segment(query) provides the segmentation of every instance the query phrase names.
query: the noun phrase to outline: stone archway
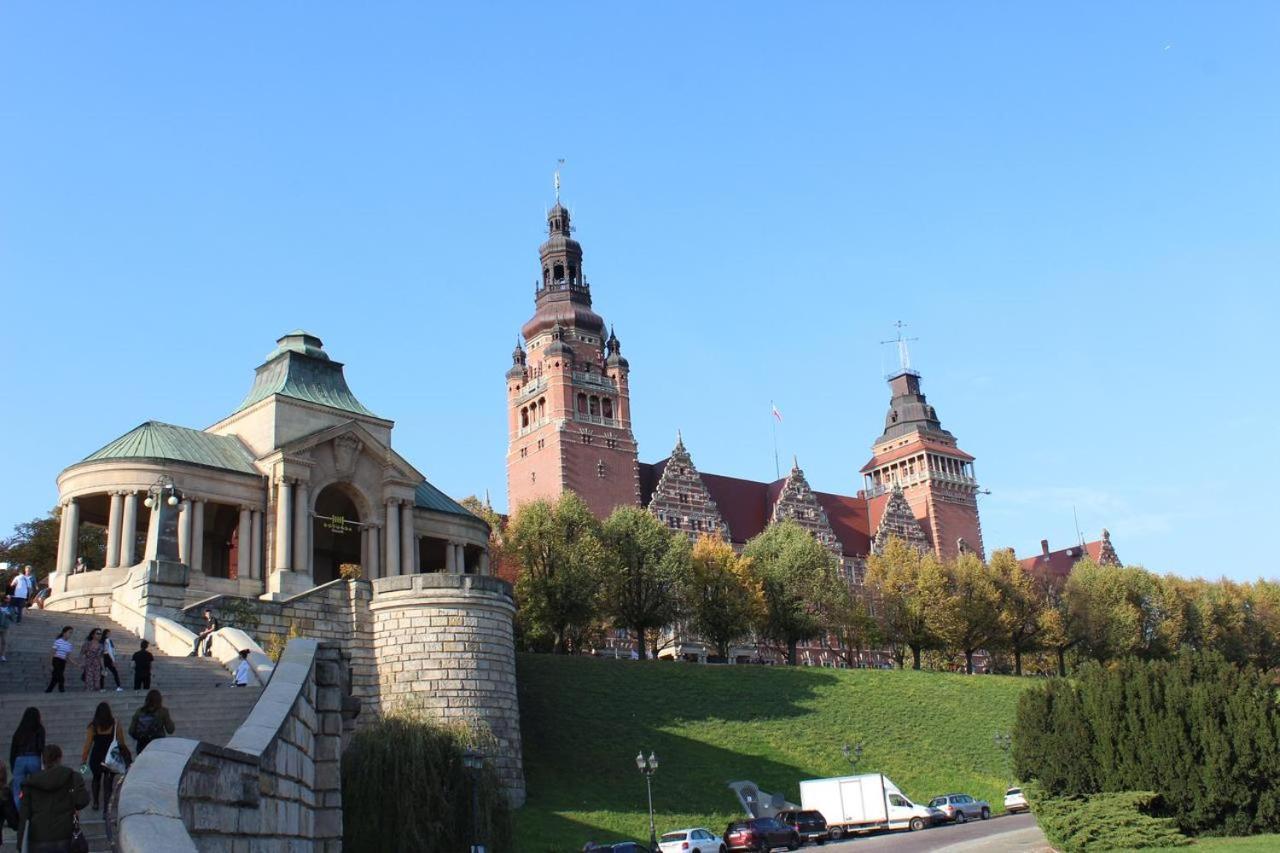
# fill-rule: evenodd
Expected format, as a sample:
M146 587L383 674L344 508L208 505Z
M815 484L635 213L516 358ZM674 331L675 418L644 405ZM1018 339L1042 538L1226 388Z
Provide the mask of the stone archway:
M361 564L361 520L357 503L350 486L340 483L333 483L323 488L317 496L314 504L312 568L314 585L319 585L335 580L339 577L339 567L345 563ZM341 518L347 523L341 526L332 522L333 518Z

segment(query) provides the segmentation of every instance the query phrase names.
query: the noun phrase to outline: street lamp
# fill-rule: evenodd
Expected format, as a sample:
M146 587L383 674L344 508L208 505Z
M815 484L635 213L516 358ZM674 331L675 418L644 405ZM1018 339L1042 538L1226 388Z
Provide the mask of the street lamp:
M863 743L859 742L852 747L847 743L844 744L842 750L843 755L846 760L851 766L851 771L855 769L862 756L863 752Z
M479 803L479 777L484 761L483 753L473 748L468 747L463 753L462 760L471 782L472 796L471 810L472 814L472 820L470 853L486 853L485 847L481 842Z
M655 851L658 849L654 816L651 779L658 769L659 763L655 753L651 751L650 756L646 760L642 751L637 754L635 761L637 768L645 777L648 796L649 819L650 829L650 849Z

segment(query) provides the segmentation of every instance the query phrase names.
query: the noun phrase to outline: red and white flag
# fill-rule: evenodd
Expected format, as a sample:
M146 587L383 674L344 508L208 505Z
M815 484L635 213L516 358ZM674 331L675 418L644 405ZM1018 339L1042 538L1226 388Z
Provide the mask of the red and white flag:
M783 417L778 409L775 405L771 403L771 411L774 418L780 423L783 421Z

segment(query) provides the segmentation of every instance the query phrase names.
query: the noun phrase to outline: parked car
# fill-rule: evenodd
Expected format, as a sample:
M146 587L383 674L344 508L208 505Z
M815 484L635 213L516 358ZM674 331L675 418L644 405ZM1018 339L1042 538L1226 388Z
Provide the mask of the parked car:
M795 829L803 841L815 841L820 845L828 839L828 829L826 820L822 814L815 810L789 810L779 812L775 817L780 821Z
M801 840L796 830L774 818L754 818L729 824L724 835L724 841L728 851L751 851L751 853L766 853L779 847L785 847L792 851L801 845Z
M726 853L726 846L723 839L705 828L687 828L664 833L659 839L659 850L663 853Z
M583 853L650 853L649 848L645 845L639 844L635 842L621 842L610 844L602 844L588 843L583 849Z
M1007 789L1004 799L1004 805L1006 812L1012 814L1020 812L1029 811L1029 805L1021 788L1015 788Z
M985 801L977 800L971 796L959 793L953 793L933 798L929 805L943 813L946 820L958 823L964 823L973 818L989 819L991 812L989 804Z

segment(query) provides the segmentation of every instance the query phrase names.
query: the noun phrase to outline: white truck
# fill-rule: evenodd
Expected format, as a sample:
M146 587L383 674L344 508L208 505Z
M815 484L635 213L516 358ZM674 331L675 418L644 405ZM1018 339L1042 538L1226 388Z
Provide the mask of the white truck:
M879 773L800 781L801 806L806 810L816 810L825 817L828 827L829 836L833 841L851 833L880 829L902 829L919 830L938 822L940 814L936 809L912 803L891 780Z

